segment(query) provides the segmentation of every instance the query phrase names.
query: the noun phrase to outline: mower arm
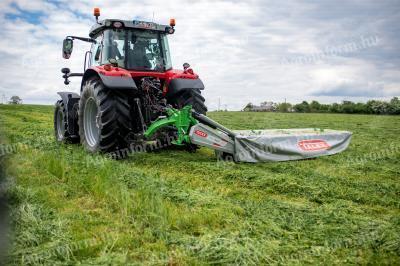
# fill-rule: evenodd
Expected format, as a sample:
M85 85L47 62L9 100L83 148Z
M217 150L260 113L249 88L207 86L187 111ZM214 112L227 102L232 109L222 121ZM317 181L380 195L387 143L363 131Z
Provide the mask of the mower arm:
M192 110L192 114L194 118L206 125L210 126L211 128L218 129L224 132L228 135L233 138L236 136L236 133L235 133L229 129L220 124L204 115L196 112Z
M183 108L179 110L171 108L166 109L167 114L167 118L161 118L157 120L153 123L149 127L144 134L145 138L149 139L160 129L171 125L175 126L178 131L178 138L172 144L179 145L184 145L184 143L190 143L189 133L190 127L198 123L196 119L193 118L191 114L192 110L192 105L188 105Z
M235 133L204 115L197 113L192 110L192 106L189 105L179 110L171 108L167 108L167 117L161 118L150 125L144 134L145 139L150 139L159 129L169 126L174 126L178 132L178 136L176 140L171 143L176 145L193 144L208 147L220 152L230 154L234 154L234 143Z

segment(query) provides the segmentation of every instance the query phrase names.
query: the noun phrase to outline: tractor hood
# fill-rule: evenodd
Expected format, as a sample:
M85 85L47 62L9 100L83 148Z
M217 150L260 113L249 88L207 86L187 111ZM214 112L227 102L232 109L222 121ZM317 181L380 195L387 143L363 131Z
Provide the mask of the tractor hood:
M137 89L134 79L142 77L155 77L164 80L163 93L169 98L185 90L197 89L202 90L204 89L204 85L197 74L181 70L172 69L165 72L139 71L132 71L117 67L108 64L106 65L91 67L85 71L83 79L84 80L89 76L97 73L106 87L124 89Z
M140 77L154 77L167 80L178 79L197 79L200 77L195 73L191 73L183 70L171 69L164 72L146 71L141 71L127 70L123 68L115 67L109 64L93 67L89 68L94 70L98 73L105 76L126 77L133 77L131 78Z

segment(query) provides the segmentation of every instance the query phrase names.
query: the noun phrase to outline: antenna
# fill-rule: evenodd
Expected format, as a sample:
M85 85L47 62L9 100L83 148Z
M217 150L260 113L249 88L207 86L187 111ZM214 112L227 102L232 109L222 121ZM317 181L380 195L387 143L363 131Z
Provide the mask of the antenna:
M154 23L155 12L153 10L152 23Z

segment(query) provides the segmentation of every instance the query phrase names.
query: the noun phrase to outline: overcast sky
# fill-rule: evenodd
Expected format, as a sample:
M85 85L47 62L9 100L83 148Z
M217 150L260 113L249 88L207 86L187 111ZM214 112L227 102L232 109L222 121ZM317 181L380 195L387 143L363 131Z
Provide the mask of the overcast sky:
M27 103L53 104L57 99L56 91L70 91L79 92L80 78L71 79L70 86L64 86L60 71L61 67L70 67L72 72L82 72L84 52L89 49L89 44L76 41L71 59L67 60L61 58L62 39L67 35L88 36L89 29L95 20L92 16L93 7L101 7L101 19L109 18L134 19L151 21L154 13L154 22L168 24L169 18L176 18L176 33L169 37L174 68L181 69L184 62L189 62L207 86L204 93L209 109L216 109L220 98L221 107L236 110L240 109L248 102L258 103L269 100L279 102L286 100L293 103L314 99L324 103L337 102L344 100L363 101L370 99L386 99L400 95L400 1L369 1L365 0L343 1L268 1L262 0L240 1L217 1L213 0L195 1L165 1L161 0L137 1L108 0L104 1L69 0L56 1L22 0L14 1L2 0L0 4L0 68L1 72L0 93L8 98L13 95L18 95Z

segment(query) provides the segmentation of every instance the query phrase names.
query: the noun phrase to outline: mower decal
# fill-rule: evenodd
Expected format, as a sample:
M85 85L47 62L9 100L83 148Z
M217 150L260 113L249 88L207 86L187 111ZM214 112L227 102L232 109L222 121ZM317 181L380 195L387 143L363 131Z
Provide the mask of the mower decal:
M200 130L195 130L195 132L194 133L199 136L205 138L207 138L208 134Z
M228 142L223 139L220 139L215 137L211 137L211 141L215 142L212 144L217 147L222 147L226 146Z
M299 148L305 151L313 151L326 150L331 147L330 146L326 141L320 139L317 139L313 140L303 140L298 142L298 144Z

